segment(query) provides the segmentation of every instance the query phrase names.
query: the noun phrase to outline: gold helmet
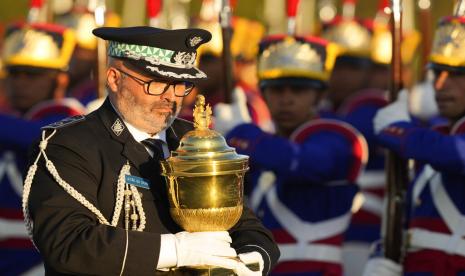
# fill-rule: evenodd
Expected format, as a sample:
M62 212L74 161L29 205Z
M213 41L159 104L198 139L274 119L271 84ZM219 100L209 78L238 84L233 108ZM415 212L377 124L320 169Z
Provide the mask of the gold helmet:
M33 24L17 24L10 26L6 33L2 58L3 62L6 67L15 66L21 66L36 67L63 70L67 70L76 42L75 34L72 30L59 25L35 23Z
M96 49L97 45L97 38L92 34L92 30L98 27L95 21L94 15L86 9L82 8L77 8L72 11L63 15L57 16L55 20L59 24L65 26L74 30L76 34L77 45L82 48L90 50ZM120 18L116 13L107 12L105 18L105 26L110 27L119 27L121 22Z
M266 38L260 43L260 47L258 61L258 76L261 87L285 81L292 81L307 84L316 88L321 89L325 87L329 78L336 59L341 50L341 48L335 44L316 37L304 37L284 35L274 35Z
M387 65L391 63L392 57L392 36L389 24L390 15L386 11L389 7L389 2L386 0L380 0L378 10L373 22L373 36L371 46L371 59L375 64ZM412 27L407 27L402 29L401 54L402 63L407 65L411 63L421 40L421 34ZM412 13L407 10L403 15L405 20L413 19L414 17Z
M465 71L465 17L449 16L440 20L438 24L433 42L432 51L430 57L430 62L429 67L435 69L457 71Z
M258 45L265 33L265 27L260 22L240 17L234 17L232 23L233 29L233 33L231 41L231 53L234 58L244 60L252 60L256 58L258 51ZM202 45L199 49L199 55L207 53L220 57L223 50L223 44L222 40L221 27L218 22L201 22L197 26L211 32L213 36L210 43Z
M344 56L359 58L369 58L371 50L372 29L370 21L361 21L353 18L347 19L339 16L323 26L322 37L341 46L344 51Z
M392 51L392 37L391 32L388 25L380 24L376 24L373 29L373 36L371 48L372 48L371 55L371 60L375 63L379 64L386 65L391 63ZM403 32L401 46L401 58L403 64L410 64L413 59L418 46L421 40L421 36L419 32L415 30L409 30Z

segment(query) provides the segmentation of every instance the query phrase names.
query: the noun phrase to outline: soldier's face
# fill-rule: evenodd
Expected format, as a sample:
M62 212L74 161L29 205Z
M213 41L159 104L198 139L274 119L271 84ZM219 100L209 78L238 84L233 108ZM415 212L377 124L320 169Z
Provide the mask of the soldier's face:
M440 72L436 72L435 86L436 94L435 96L439 111L441 115L447 118L452 121L456 121L465 115L465 74L454 72L442 71Z
M45 70L41 71L30 71L12 68L9 72L5 82L8 101L14 109L22 113L25 113L35 105L45 100L51 100L54 96L54 91L56 87L56 72L52 72Z
M287 137L298 127L313 117L316 112L316 107L321 97L321 92L316 91L315 89L303 86L294 86L284 85L282 86L274 86L266 87L263 92L264 98L267 104L276 127L279 134Z
M155 134L169 127L179 112L182 104L183 98L174 96L174 90L171 86L164 94L156 96L145 94L143 84L117 70L114 73L118 79L112 103L113 102L125 120L137 128L150 134ZM121 65L120 69L144 81L150 81L151 78L140 73L129 69Z
M329 99L336 107L340 105L345 99L353 94L363 88L366 83L367 77L367 70L359 65L341 62L337 62L331 75L329 83L329 91L327 95Z

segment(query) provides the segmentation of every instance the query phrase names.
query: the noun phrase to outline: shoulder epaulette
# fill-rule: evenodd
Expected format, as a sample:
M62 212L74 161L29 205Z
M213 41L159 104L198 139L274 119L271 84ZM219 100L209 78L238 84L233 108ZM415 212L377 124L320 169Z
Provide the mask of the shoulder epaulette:
M53 123L46 126L42 127L43 130L50 129L56 129L72 125L74 124L85 120L85 116L83 115L78 115L70 117L69 117L59 121Z

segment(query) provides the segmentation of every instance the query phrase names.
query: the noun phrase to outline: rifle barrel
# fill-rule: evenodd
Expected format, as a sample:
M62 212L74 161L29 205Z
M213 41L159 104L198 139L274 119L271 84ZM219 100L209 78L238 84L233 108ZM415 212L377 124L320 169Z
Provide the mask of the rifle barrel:
M387 215L385 227L384 248L386 257L398 263L401 261L402 255L403 235L405 191L408 183L408 173L406 161L392 151L389 150L386 163L387 177L386 187L387 201ZM402 88L402 65L401 56L402 20L402 13L400 0L392 0L392 13L391 17L392 37L392 52L391 75L390 101L396 101L399 92Z
M229 0L223 0L222 7L220 14L220 21L222 32L223 52L222 50L223 70L224 92L224 103L232 103L232 93L234 88L233 65L231 47L232 34L231 19L231 9L230 5Z

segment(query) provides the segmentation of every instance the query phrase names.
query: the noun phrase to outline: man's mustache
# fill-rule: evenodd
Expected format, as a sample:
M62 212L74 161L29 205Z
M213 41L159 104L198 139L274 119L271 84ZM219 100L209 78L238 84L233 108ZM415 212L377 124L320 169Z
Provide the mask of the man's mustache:
M171 109L173 113L176 111L177 107L177 103L175 102L165 102L161 103L155 103L152 107L152 109Z

